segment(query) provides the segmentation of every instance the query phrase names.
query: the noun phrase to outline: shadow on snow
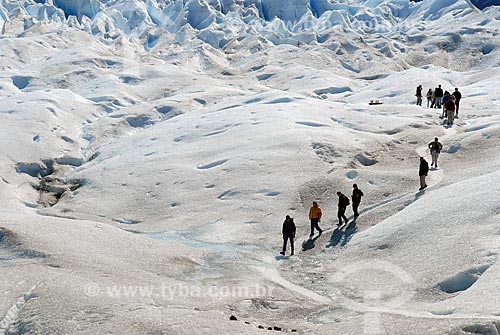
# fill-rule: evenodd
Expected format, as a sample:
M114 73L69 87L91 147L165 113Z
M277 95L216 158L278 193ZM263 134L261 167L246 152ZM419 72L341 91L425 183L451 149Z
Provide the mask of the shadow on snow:
M356 221L355 219L349 223L346 228L345 231L336 229L333 232L331 236L329 244L326 245L327 248L331 248L339 245L344 246L348 244L351 239L353 234L356 233L357 229L356 225Z

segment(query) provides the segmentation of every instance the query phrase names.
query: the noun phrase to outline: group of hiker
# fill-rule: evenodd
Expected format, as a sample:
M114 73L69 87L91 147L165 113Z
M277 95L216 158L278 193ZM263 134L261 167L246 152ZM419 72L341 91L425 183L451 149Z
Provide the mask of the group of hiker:
M453 120L458 117L460 102L462 95L457 87L452 94L448 91L443 91L443 90L440 84L434 90L430 88L426 93L427 103L427 108L442 108L443 112L443 118L446 117L447 119L447 125L451 126L453 124ZM421 84L416 88L417 105L421 106L423 98L422 90L423 88Z
M288 241L290 241L291 249L291 255L294 255L294 242L296 231L296 227L292 217L287 215L283 224L282 230L283 240L283 248L280 254L284 256L287 248ZM317 230L320 236L323 231L319 225L323 214L321 209L317 202L314 200L312 206L309 211L309 215L311 230L309 237L311 238ZM346 195L339 191L337 192L338 200L338 209L337 213L338 221L337 227L340 229L350 221L345 215L347 208L350 204L350 200ZM443 147L437 136L434 140L427 145L431 155L431 168L438 168L438 157ZM358 209L362 198L364 196L363 192L359 189L357 184L353 184L353 188L351 197L353 214L353 222L357 219L359 215ZM426 178L430 170L428 162L426 161L424 157L420 157L419 173L420 181L420 186L419 191L423 190L427 187Z
M457 87L453 93L444 91L439 84L434 90L429 89L426 95L427 99L427 107L432 108L443 108L443 117L447 116L447 124L452 126L454 118L458 117L460 102L462 96ZM296 231L296 227L292 217L287 215L283 224L282 232L283 238L283 248L280 254L284 256L287 248L288 241L290 241L291 249L290 255L294 255L294 242ZM337 225L339 230L350 221L345 214L350 202L349 197L340 192L337 192L338 200L338 207L337 216L339 221ZM314 236L316 230L321 235L323 231L319 226L322 216L322 210L315 200L309 211L309 216L311 227L310 239ZM436 136L434 140L427 145L431 155L431 168L437 168L439 155L443 147ZM351 197L352 201L353 221L355 221L359 215L358 210L361 200L364 195L362 191L358 188L357 184L353 184L353 188ZM420 181L420 192L427 187L426 178L430 170L427 162L424 157L420 157L419 173ZM416 93L417 101L417 105L421 106L423 98L422 91L422 85L418 85Z
M282 232L283 238L283 248L280 254L285 255L288 241L290 241L291 249L291 255L294 255L294 240L296 231L296 227L292 217L287 215L283 224ZM309 212L309 216L311 227L311 232L309 236L311 239L317 229L320 236L323 231L319 226L323 214L321 209L317 202L314 200ZM350 221L345 215L347 208L350 204L349 198L341 192L337 192L338 200L338 208L337 215L339 222L336 226L340 229ZM353 184L353 189L351 197L352 201L353 217L353 221L356 220L359 215L358 209L363 195L363 192L359 189L357 184Z

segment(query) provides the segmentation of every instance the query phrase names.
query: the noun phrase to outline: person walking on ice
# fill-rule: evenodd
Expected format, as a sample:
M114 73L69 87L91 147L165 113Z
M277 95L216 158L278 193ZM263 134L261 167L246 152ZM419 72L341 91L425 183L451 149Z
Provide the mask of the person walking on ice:
M294 255L294 240L296 232L296 228L295 224L293 220L289 215L287 215L285 220L283 223L282 231L283 239L283 245L282 252L280 252L281 255L285 255L288 240L290 240L291 250L291 251L290 255Z
M443 118L447 116L446 113L446 104L449 99L450 99L450 95L448 91L445 91L444 95L442 99L442 116Z
M321 209L316 201L313 201L313 205L310 209L309 213L309 217L311 224L311 231L310 236L311 238L314 234L315 229L319 231L320 236L322 234L322 230L319 226L319 221L320 223L322 215L322 211Z
M452 94L449 99L446 103L445 107L447 115L447 125L450 126L454 123L453 122L455 114L455 98Z
M359 217L358 209L361 199L362 196L364 195L362 191L358 188L357 184L353 184L353 189L351 197L352 201L352 207L354 214L354 219L357 219L358 215Z
M425 180L429 170L429 166L427 161L423 158L425 157L420 157L419 175L420 177L420 190L426 189L427 185Z
M456 110L455 117L458 117L459 108L460 104L460 101L462 97L462 95L458 88L455 88L455 90L452 95L455 97L455 104Z
M339 191L337 194L339 198L338 205L338 212L337 214L339 221L338 227L342 226L342 219L344 219L346 225L348 223L348 219L345 215L346 209L349 205L349 198Z
M442 144L439 142L437 137L435 137L434 141L433 141L428 144L428 148L429 147L432 159L431 164L431 168L433 165L436 169L438 167L437 163L439 154L442 149Z
M416 94L417 100L416 104L419 106L423 105L422 104L422 89L423 89L422 85L419 85L416 89Z
M442 103L443 93L444 93L442 87L441 89L441 85L437 85L439 86L435 89L435 107L437 108L441 108Z
M428 109L431 105L433 98L433 90L431 89L430 88L427 92L426 96L427 98L427 107Z

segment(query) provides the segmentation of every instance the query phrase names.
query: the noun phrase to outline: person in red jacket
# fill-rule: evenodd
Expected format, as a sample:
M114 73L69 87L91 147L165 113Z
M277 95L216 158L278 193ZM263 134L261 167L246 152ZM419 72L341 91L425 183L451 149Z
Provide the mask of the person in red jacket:
M449 100L446 103L445 107L447 115L447 124L451 126L453 123L454 118L455 114L455 96L451 95L450 96Z

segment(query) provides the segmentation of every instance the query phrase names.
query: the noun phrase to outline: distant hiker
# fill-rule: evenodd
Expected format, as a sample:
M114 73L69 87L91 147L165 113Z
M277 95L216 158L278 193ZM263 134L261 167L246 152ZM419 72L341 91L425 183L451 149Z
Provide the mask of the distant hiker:
M435 89L435 97L436 101L435 106L437 108L441 108L442 102L443 92L443 88L442 90L441 85L437 85L439 86Z
M420 106L422 105L422 85L419 85L416 90L417 103L416 104Z
M318 230L318 231L321 236L323 230L319 227L318 223L320 222L322 215L322 211L316 201L315 202L314 200L313 205L310 209L309 213L309 217L311 224L311 232L310 236L314 236L314 229Z
M431 100L431 104L430 108L434 108L436 103L435 90L432 91Z
M446 107L446 103L450 98L450 93L447 91L445 91L445 92L442 99L443 110L442 113L443 117L446 117L446 110L445 105Z
M454 116L458 117L459 107L462 96L461 92L459 92L458 88L455 88L455 90L452 95L455 97L456 115Z
M432 102L433 94L432 88L431 90L430 88L427 92L426 96L427 100L427 108L429 108Z
M345 215L346 210L349 205L349 198L340 192L336 192L339 198L338 205L338 212L337 214L339 221L338 227L342 225L342 220L343 218L346 224L348 223L348 219Z
M452 126L454 117L455 111L455 97L452 95L451 95L445 106L446 111L447 115L447 124Z
M426 189L427 185L425 180L429 170L429 166L427 161L422 157L420 157L419 175L420 177L420 190Z
M283 248L281 253L279 254L284 255L286 251L287 245L288 240L290 240L291 250L291 255L295 254L294 253L294 240L296 232L296 227L292 217L291 219L289 215L287 215L285 220L283 223L282 233L283 235Z
M352 206L354 214L354 218L356 219L359 216L358 209L361 199L362 196L364 195L362 191L358 188L357 184L353 184L353 189L351 197L352 201Z
M438 164L437 166L438 157L442 148L442 144L439 142L437 137L435 137L434 141L430 142L428 145L428 146L430 150L432 159L431 164L431 168L433 165L437 168Z

